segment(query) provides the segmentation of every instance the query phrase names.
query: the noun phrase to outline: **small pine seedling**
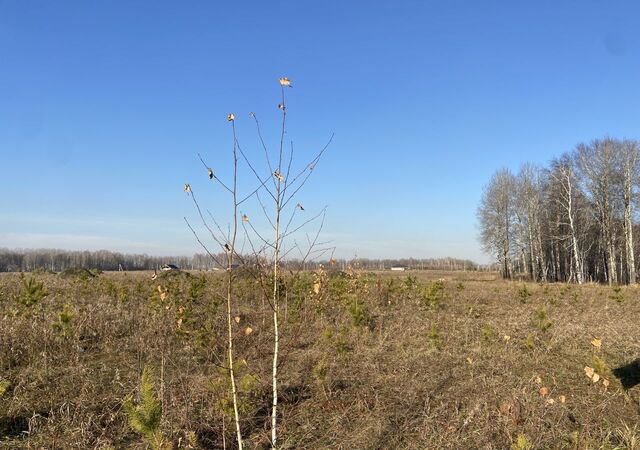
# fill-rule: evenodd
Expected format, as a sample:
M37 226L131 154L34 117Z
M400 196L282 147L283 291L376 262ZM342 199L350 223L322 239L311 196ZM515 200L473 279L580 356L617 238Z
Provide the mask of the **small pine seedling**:
M521 434L520 434L512 445L510 450L533 450L533 445L525 435Z
M162 405L156 395L152 368L145 366L142 375L140 386L140 399L137 405L130 393L125 399L123 405L131 426L133 430L142 435L153 450L162 450L164 447L164 437L161 430Z

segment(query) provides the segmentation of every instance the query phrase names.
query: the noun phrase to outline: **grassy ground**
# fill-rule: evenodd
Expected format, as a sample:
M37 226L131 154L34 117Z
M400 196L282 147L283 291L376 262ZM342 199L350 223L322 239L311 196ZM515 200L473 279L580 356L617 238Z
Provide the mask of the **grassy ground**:
M313 273L287 283L283 315L284 325L280 431L282 449L539 449L640 449L640 325L640 292L637 288L505 282L488 273L407 272L402 274L378 273L324 274L316 294ZM163 405L162 433L174 448L234 448L225 362L224 274L169 275L153 281L149 273L106 273L94 277L82 272L62 276L53 274L0 275L0 448L146 448L145 440L130 427L122 399L137 393L143 366L154 368L157 389ZM234 321L243 434L249 448L268 448L269 431L271 332L269 312L253 279L240 277L237 289L238 305ZM593 369L598 376L587 377L585 366Z

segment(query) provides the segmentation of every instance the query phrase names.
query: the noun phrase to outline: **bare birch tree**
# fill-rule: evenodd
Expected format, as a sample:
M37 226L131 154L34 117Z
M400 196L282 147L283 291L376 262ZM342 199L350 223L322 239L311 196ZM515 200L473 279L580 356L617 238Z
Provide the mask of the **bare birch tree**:
M616 165L617 161L616 142L609 138L601 140L596 140L589 144L578 144L575 154L577 163L582 175L582 179L585 189L598 212L598 218L601 229L602 242L607 261L606 272L606 277L609 284L618 284L618 274L616 258L616 236L614 228L614 214Z
M552 198L558 208L562 212L558 216L556 224L556 228L558 232L555 236L556 241L563 241L568 240L571 250L572 262L570 266L570 271L569 280L574 279L579 284L584 283L584 271L582 254L579 237L579 211L578 199L579 189L574 167L571 159L569 155L565 155L559 159L553 161L551 165L550 176L554 188ZM563 228L568 230L566 234L562 232ZM557 253L556 257L561 257Z
M628 140L621 143L621 155L623 194L625 247L628 283L636 284L636 269L635 265L633 229L633 209L635 205L636 194L636 190L638 183L640 154L637 142Z
M477 214L480 230L480 240L485 250L496 255L501 267L501 274L503 278L512 278L512 252L515 212L515 201L514 196L516 185L515 176L507 169L501 169L494 174L489 183L485 186Z

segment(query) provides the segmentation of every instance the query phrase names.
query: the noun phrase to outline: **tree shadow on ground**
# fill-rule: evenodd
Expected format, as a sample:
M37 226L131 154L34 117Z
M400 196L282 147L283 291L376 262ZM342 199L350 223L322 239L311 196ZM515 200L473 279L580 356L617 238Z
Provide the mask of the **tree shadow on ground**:
M640 384L640 358L639 358L625 365L618 367L613 370L614 375L619 379L622 385L625 389L629 389L639 384Z

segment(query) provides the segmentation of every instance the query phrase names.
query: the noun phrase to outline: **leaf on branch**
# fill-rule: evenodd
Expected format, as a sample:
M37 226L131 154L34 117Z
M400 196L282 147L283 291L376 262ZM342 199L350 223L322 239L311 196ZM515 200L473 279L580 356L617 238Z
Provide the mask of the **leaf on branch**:
M285 109L285 105L283 103L279 103L278 105L278 109L282 110L283 112Z
M297 203L296 207L300 209L302 211L304 211L305 210L303 206L299 203Z
M292 87L291 82L288 78L289 77L283 77L279 79L279 82L281 86Z
M311 172L315 167L315 163L312 163L311 165L310 163L308 167L309 169Z
M191 188L190 184L186 183L184 187L184 191L187 193L190 193L191 192Z
M245 214L243 214L242 219L243 222L249 222L249 217Z
M255 113L253 112L249 112L249 114L248 114L250 118L254 118L255 117Z
M283 182L284 178L278 171L276 171L273 173L274 177L275 177L281 182Z
M230 121L230 122L235 120L235 115L233 113L229 113L227 117L227 120Z
M210 168L208 168L208 175L209 179L213 179L214 177L214 173L212 169Z

